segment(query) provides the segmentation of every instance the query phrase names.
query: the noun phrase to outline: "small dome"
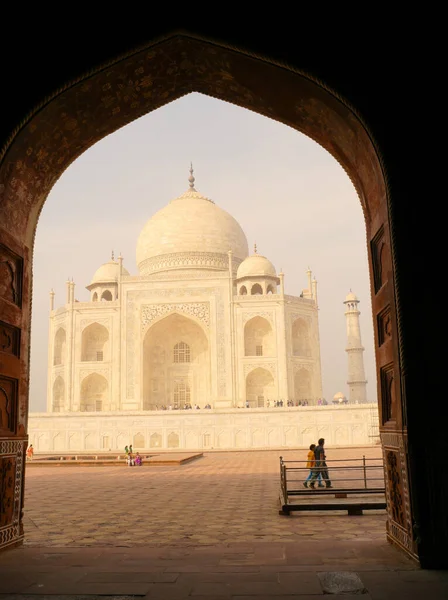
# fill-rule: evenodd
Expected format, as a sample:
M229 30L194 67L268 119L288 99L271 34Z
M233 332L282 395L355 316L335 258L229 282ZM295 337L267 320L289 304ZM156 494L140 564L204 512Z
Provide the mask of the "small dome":
M248 277L268 277L277 278L275 267L266 257L258 254L247 257L239 266L237 272L237 279Z
M341 392L339 392L335 394L333 399L336 400L344 400L346 399L345 395Z
M90 285L101 283L110 283L118 281L119 269L119 263L111 259L110 261L102 265L95 273L91 281ZM129 277L129 272L123 267L122 270L122 274Z
M345 301L348 302L359 301L356 295L355 295L351 290L348 295L346 297Z

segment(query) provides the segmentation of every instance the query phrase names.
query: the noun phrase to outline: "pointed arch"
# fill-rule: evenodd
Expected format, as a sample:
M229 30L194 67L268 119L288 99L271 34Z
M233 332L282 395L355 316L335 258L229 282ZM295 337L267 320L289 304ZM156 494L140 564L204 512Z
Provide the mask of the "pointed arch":
M55 380L53 386L52 411L55 412L61 412L64 410L65 396L65 384L62 376L58 376Z
M242 285L239 290L239 294L242 295L247 295L247 289L245 285Z
M295 319L292 325L292 348L294 356L304 356L308 357L311 356L310 333L308 324L305 319L300 317Z
M109 360L109 333L107 327L95 322L85 328L82 333L81 356L81 360L93 362Z
M267 399L271 399L276 396L274 378L270 371L260 366L249 373L246 378L246 399L249 403L249 406L255 408L260 407L264 407Z
M296 401L302 401L306 400L310 403L313 402L312 376L310 371L304 368L300 368L296 373L294 377L294 395Z
M275 356L275 340L272 326L266 318L259 316L255 316L246 323L244 329L244 338L245 356Z
M251 290L251 295L263 295L263 290L262 286L258 283L256 283L252 285Z
M96 373L92 373L83 379L81 384L80 405L80 410L83 412L98 412L103 410L104 405L108 399L108 383L105 377Z
M186 403L196 402L200 405L205 405L209 397L210 383L210 355L208 338L203 328L195 320L184 314L173 312L156 321L147 331L143 339L142 365L141 370L142 375L143 405L144 410L154 410L161 407L182 406Z
M114 299L110 290L105 290L101 295L101 301L111 301Z
M66 358L66 332L64 328L60 327L57 331L54 338L53 366L61 365L65 364Z

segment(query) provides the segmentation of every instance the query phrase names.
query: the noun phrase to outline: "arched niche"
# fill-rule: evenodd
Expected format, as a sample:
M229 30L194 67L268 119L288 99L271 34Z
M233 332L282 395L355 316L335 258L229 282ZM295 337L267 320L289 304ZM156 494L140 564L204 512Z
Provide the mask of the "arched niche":
M82 333L81 356L81 361L97 362L105 361L109 360L109 333L106 327L98 323L92 323L84 329Z
M292 327L292 348L294 356L304 356L308 357L311 356L310 335L309 326L305 319L298 318L293 321Z
M300 368L294 375L294 396L296 401L302 401L307 400L310 404L313 400L312 379L311 374L309 370L304 368Z
M103 410L104 405L108 399L108 383L105 377L96 373L92 373L83 379L81 384L80 405L80 410L83 412L99 412Z
M250 407L256 408L264 407L266 404L266 400L274 398L276 395L275 385L273 376L269 370L260 367L255 369L248 374L246 378L246 399L249 403Z
M54 343L53 366L61 365L65 364L66 358L66 332L64 328L60 327L57 331L54 338Z
M245 356L275 356L275 339L272 327L268 320L259 316L251 318L245 325L244 330L244 336Z
M101 301L111 301L114 299L110 290L105 290L101 295Z
M98 296L97 292L94 292L92 297L92 301L95 302L99 301L98 300Z
M53 384L52 405L52 412L60 412L64 410L65 396L65 384L62 376L57 376Z
M239 289L239 295L247 295L247 287L244 285L242 285Z
M203 328L194 320L182 314L172 313L153 324L146 333L143 340L142 369L143 405L144 410L154 410L158 408L183 405L188 397L188 402L205 405L209 396L210 382L210 356L208 339Z

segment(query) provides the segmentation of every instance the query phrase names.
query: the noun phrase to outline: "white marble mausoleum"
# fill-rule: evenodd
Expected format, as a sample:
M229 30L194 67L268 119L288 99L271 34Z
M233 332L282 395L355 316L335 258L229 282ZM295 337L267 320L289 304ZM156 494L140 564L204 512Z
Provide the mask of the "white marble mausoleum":
M256 251L250 254L245 233L234 218L195 189L192 168L187 191L153 215L145 224L138 239L136 253L138 274L132 274L125 268L121 256L98 267L87 287L91 296L88 302L75 301L75 283L68 280L65 304L55 309L53 291L50 295L47 414L30 414L30 439L37 450L119 449L134 439L134 447L184 448L285 446L302 438L307 443L306 423L317 410L322 417L313 417L317 435L324 413L327 427L336 427L347 442L368 443L371 410L366 407L316 407L322 394L318 316L317 283L308 268L307 288L298 296L285 295L284 277L267 258ZM364 379L360 369L354 380ZM344 437L340 429L345 414ZM281 400L284 408L272 408Z

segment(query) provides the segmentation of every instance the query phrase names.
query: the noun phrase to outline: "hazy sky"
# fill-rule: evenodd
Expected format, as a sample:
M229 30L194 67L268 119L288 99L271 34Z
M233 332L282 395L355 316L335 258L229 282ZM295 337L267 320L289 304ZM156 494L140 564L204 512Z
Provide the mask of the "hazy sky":
M153 214L187 189L190 160L195 168L196 189L234 216L245 231L251 251L256 241L259 253L268 257L278 270L284 269L286 294L298 295L307 285L306 270L309 264L318 282L320 339L324 398L330 399L338 390L348 394L345 320L343 300L351 288L360 298L361 326L369 400L376 401L376 385L370 291L364 221L360 201L348 177L334 158L313 141L288 127L244 109L194 93L155 111L103 139L74 162L55 185L46 202L38 224L35 247L30 399L31 411L45 410L47 376L49 289L54 288L56 308L65 303L65 280L73 277L76 284L75 297L80 301L89 301L88 285L96 269L110 259L112 250L124 256L124 266L133 274L138 274L135 260L136 242L142 228Z

